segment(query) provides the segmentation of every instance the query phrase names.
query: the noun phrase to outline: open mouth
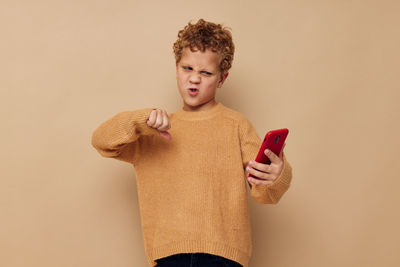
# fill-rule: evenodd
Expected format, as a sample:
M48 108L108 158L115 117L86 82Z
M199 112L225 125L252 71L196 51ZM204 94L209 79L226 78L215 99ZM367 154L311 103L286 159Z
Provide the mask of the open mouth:
M188 91L189 95L194 96L196 96L199 92L200 91L196 88L189 88Z

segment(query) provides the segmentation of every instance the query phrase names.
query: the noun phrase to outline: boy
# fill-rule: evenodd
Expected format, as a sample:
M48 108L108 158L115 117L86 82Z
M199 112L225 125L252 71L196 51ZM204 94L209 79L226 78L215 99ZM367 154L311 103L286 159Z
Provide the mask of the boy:
M292 176L291 168L282 151L279 156L269 152L265 152L272 162L270 165L253 162L261 145L261 141L251 123L241 114L215 101L216 89L221 87L226 79L233 59L234 47L230 32L221 26L201 19L195 24L189 24L178 33L178 38L173 47L176 61L176 75L178 88L183 101L183 107L175 113L169 114L164 110L152 108L121 112L103 123L93 133L92 144L102 156L119 159L133 164L136 174L140 210L145 247L149 265L161 267L172 266L247 266L251 255L251 232L248 214L247 191L246 183L249 185L252 198L261 203L277 203L289 186ZM250 172L258 178L247 177Z

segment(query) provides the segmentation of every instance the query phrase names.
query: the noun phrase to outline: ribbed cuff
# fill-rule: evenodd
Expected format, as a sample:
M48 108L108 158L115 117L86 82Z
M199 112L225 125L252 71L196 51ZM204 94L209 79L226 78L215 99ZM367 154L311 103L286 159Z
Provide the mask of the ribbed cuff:
M133 121L134 123L134 127L130 126L128 127L133 131L135 131L135 133L130 132L129 135L133 137L133 136L142 135L148 135L159 134L159 132L155 129L147 125L147 121L150 115L151 111L155 109L156 108L144 108L146 109L137 110L133 112L131 112L133 119L127 121Z

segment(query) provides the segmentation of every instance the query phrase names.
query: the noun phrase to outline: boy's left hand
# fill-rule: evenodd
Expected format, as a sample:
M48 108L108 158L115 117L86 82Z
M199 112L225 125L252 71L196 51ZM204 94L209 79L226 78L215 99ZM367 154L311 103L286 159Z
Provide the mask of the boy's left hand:
M267 185L271 184L278 178L282 171L283 167L283 151L285 143L280 153L279 157L270 150L265 150L264 152L269 159L270 159L271 163L270 165L256 162L254 161L250 161L246 168L247 173L248 172L256 177L248 177L248 181L254 184L259 185Z

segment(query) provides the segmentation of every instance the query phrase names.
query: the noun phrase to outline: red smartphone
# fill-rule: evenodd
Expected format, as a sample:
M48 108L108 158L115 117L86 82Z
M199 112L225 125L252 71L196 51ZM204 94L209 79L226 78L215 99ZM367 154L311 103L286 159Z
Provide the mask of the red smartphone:
M268 132L266 135L260 148L257 156L255 160L257 162L267 164L271 164L271 162L268 157L264 154L265 149L269 149L278 156L279 156L280 153L284 144L289 131L286 127L283 129L273 130ZM249 177L255 177L251 174L249 174Z

